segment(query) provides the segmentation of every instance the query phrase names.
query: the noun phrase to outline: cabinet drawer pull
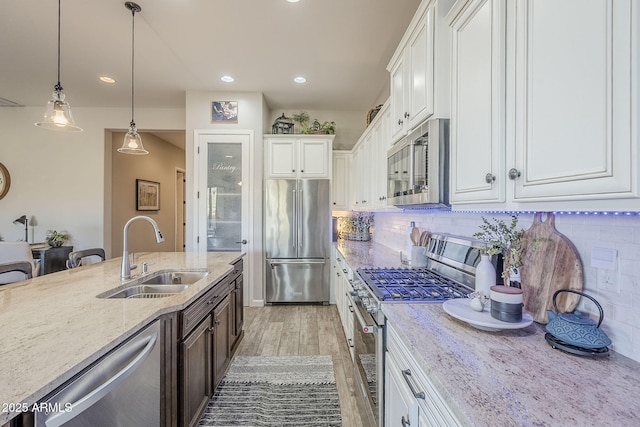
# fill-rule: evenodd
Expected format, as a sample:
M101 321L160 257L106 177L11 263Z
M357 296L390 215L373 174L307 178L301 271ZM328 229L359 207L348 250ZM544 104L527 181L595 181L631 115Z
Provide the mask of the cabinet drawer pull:
M350 337L348 340L348 346L351 348L355 347L354 346L353 341Z
M407 415L407 417L405 420L405 416L402 416L401 421L403 427L410 426L410 422Z
M402 374L406 382L415 398L419 398L425 400L426 397L424 392L420 391L421 392L416 392L416 390L412 383L412 380L410 380L411 372L408 368L407 370L402 370Z

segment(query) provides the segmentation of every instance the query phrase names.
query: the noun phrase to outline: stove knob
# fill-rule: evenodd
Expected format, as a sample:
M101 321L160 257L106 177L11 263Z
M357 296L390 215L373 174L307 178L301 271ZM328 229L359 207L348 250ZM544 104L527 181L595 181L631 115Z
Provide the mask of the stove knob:
M373 304L372 305L366 308L367 312L373 314L377 313L378 311L377 305Z
M368 299L369 294L364 290L362 289L358 289L357 292L358 297L362 298L363 300Z

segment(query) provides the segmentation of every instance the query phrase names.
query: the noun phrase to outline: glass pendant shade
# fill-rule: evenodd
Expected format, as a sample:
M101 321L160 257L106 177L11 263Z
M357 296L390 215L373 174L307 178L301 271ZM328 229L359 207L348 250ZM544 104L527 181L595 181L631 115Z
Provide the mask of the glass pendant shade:
M57 84L52 96L52 98L48 101L43 121L35 123L35 125L46 129L73 132L79 132L83 130L76 125L69 105L65 100L65 95L62 88Z
M127 154L140 155L144 155L149 153L144 147L140 136L137 131L135 123L132 120L129 130L124 138L123 144L117 151L121 153Z
M72 132L78 132L83 130L76 125L72 115L69 103L65 101L65 95L60 80L60 52L61 2L62 1L58 0L58 28L57 51L57 80L52 97L48 102L46 108L43 121L35 123L36 126L52 130Z

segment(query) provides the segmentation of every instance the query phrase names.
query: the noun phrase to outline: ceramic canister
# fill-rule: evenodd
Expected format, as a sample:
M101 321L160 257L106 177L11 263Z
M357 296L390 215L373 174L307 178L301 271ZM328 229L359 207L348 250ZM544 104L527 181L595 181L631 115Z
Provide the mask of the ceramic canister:
M523 298L522 289L499 285L491 287L490 293L491 305L491 316L499 320L512 323L516 323L522 321L522 314Z

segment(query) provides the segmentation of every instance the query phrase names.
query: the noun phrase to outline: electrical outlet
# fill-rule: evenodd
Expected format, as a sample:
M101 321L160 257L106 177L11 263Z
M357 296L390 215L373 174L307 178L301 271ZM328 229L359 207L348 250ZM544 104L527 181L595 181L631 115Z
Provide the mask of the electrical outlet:
M597 285L599 289L604 290L609 292L613 292L620 293L621 292L618 278L617 271L610 270L606 269L602 269L598 268L600 269L596 269L597 273Z

